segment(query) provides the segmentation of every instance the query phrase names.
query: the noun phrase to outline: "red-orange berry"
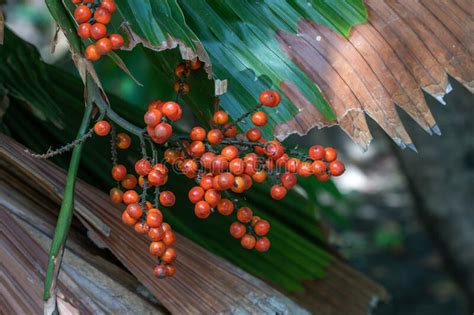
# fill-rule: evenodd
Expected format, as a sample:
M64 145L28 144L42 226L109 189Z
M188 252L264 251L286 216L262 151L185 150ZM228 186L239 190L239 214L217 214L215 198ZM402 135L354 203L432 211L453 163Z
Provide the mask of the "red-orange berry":
M200 201L195 204L195 206L194 211L196 216L201 219L205 219L206 218L210 215L211 211L211 208L209 204L205 201Z
M302 161L296 158L289 158L287 162L286 163L286 170L289 172L293 173L297 172L298 169Z
M149 248L150 255L155 256L162 256L164 253L166 249L166 246L164 242L160 241L154 241L150 243Z
M258 220L253 227L254 229L255 234L257 234L258 236L262 236L267 235L270 229L270 225L268 221L266 220Z
M253 212L250 208L246 207L241 207L237 212L237 218L240 222L244 223L248 223L251 222L253 216Z
M227 216L232 214L234 210L234 206L233 202L228 199L221 199L217 206L217 209L220 214L225 215Z
M137 184L137 179L134 175L130 174L127 174L123 180L121 182L122 187L129 190L135 188Z
M243 160L239 158L235 158L229 162L229 169L232 174L237 175L242 175L244 172L245 168L245 164Z
M135 172L139 175L144 176L148 175L151 170L152 170L152 166L150 162L148 160L144 159L139 159L135 164Z
M191 69L185 64L187 63L181 63L179 64L178 64L175 70L175 75L178 77L189 77L190 73L191 73Z
M154 130L154 134L155 138L154 139L158 144L162 144L166 142L172 134L172 126L169 124L165 122L161 122L156 126Z
M234 175L228 172L220 174L215 177L214 176L213 184L214 188L221 190L226 190L231 188L234 183Z
M237 128L234 124L230 123L228 123L224 125L224 136L228 138L231 138L236 136L237 132Z
M170 247L166 249L164 254L161 256L161 260L165 263L169 264L175 261L177 256L176 250L174 248Z
M156 228L160 227L160 226L163 221L163 216L161 211L153 208L153 209L148 210L148 213L146 219L146 224L151 228Z
M211 171L215 174L221 173L227 170L229 163L227 159L221 155L215 156L211 163Z
M127 171L124 165L118 164L119 165L115 165L112 169L112 177L115 179L113 180L119 181L124 180L127 175Z
M241 239L241 244L244 248L249 250L254 248L256 243L256 240L254 236L250 234L245 234Z
M203 141L206 137L206 131L204 128L200 127L194 127L190 132L190 139L193 141Z
M153 275L158 278L162 278L166 277L167 271L167 267L164 265L158 265L154 267L153 271Z
M176 240L174 232L170 231L165 231L164 236L163 234L163 239L162 239L164 243L168 246L172 245L175 241Z
M116 5L114 1L115 0L102 0L101 3L101 7L107 9L110 13L114 13L116 9Z
M215 159L215 154L211 152L206 152L201 156L200 161L201 164L204 168L211 169L212 167L213 160Z
M148 111L147 111L144 116L144 120L145 124L149 126L154 127L160 123L162 118L162 112L156 109L152 109Z
M265 148L265 154L269 157L270 157L274 160L278 159L284 155L284 149L281 143L276 140L273 140L268 142ZM285 166L287 160L286 158L283 165L277 165L281 167Z
M230 161L234 159L238 156L239 152L239 151L236 146L232 145L227 145L229 146L225 146L221 151L221 155L225 157L226 159Z
M327 169L327 167L326 163L320 160L315 160L311 165L311 170L313 174L318 175L322 175L326 173Z
M265 170L261 170L256 172L252 175L252 179L256 182L261 183L265 181L267 176L267 172Z
M279 93L277 91L267 90L261 93L259 97L259 100L262 105L269 107L277 107L280 102L281 97Z
M133 218L129 215L127 211L124 211L122 214L122 222L127 225L129 225L131 226L136 224L137 220L138 219Z
M80 37L86 39L90 37L91 36L90 32L91 24L86 22L87 23L83 23L78 26L77 32Z
M261 131L257 128L252 128L247 131L246 136L249 141L255 142L261 139L262 135Z
M208 174L202 177L199 183L201 188L202 187L205 191L206 190L213 188L213 176Z
M94 18L97 22L105 25L109 23L111 19L111 14L106 8L100 7L94 11Z
M85 56L87 60L91 61L95 61L99 60L101 55L97 47L93 44L92 44L88 46L87 47L85 51Z
M140 201L140 197L136 191L134 190L127 190L127 191L123 193L123 202L128 205L131 204L137 203Z
M329 170L332 176L339 176L343 174L345 170L345 166L344 165L340 160L334 160L336 161L332 161L329 166Z
M168 265L170 264L166 265L165 264L166 270L166 275L167 277L171 277L175 275L176 273L176 267L172 265Z
M233 222L230 226L230 233L234 238L238 239L243 237L247 231L245 225L239 222Z
M189 93L190 89L190 87L188 83L180 81L176 81L174 84L173 88L176 93L180 93L185 94Z
M94 23L90 28L90 35L93 39L97 40L102 38L106 36L107 32L107 29L105 25L100 23Z
M267 117L266 113L262 111L258 111L253 114L251 118L252 123L257 126L264 126L267 122Z
M110 40L112 45L112 49L115 50L120 49L124 44L124 38L119 34L111 34L109 37Z
M222 134L221 130L217 129L213 129L208 132L207 137L208 142L213 145L218 145L222 142L223 138L223 134Z
M127 149L130 147L131 143L131 138L128 134L124 133L118 133L116 137L116 146L120 149Z
M308 154L311 159L316 160L321 160L324 158L325 152L324 148L322 146L318 145L312 145L308 150Z
M245 183L242 177L238 176L237 175L234 179L234 184L231 188L231 190L235 193L243 193L245 190Z
M281 183L286 189L290 189L294 187L297 183L297 178L295 174L293 173L285 172L287 173L282 174L280 178L281 182Z
M153 169L148 173L147 178L150 185L159 186L163 185L164 184L166 179L166 175L160 171L156 169Z
M179 119L180 118L179 115L180 106L178 103L171 101L164 103L161 110L163 114L164 115L169 119L173 121L175 121Z
M194 141L189 145L188 149L192 156L196 157L200 157L205 153L206 149L206 148L203 142L201 141Z
M123 193L119 188L112 188L109 193L110 198L112 202L112 203L116 204L120 204L122 202L123 198L122 199Z
M326 182L330 179L331 175L330 175L326 173L326 174L319 175L315 175L318 181L322 182Z
M184 175L185 175L189 178L195 178L198 169L198 165L196 161L195 160L187 159L189 160L185 160L183 164L181 169Z
M285 197L287 193L287 189L284 187L280 185L273 185L271 189L271 197L276 200L280 200L284 198Z
M161 226L158 227L150 228L148 234L149 239L156 242L162 240L163 237L165 232L161 227Z
M188 61L189 67L193 70L197 70L201 67L202 63L197 57L196 59Z
M82 23L89 21L89 20L91 17L92 16L90 8L85 5L80 5L74 10L74 14L73 14L75 19L79 24Z
M135 232L139 234L146 234L148 233L150 228L143 222L137 222L134 227Z
M324 158L327 162L331 162L337 159L337 153L335 149L329 147L324 149Z
M126 208L126 211L131 218L138 219L142 217L143 211L142 207L137 203L131 203L133 204L129 204Z
M162 191L159 196L159 200L161 204L162 205L166 207L171 207L175 204L176 200L176 198L173 192L169 191Z
M224 125L228 123L229 118L227 113L223 111L218 111L214 113L213 117L213 121L215 125Z
M102 121L98 121L94 126L94 132L99 136L107 136L110 131L111 126L110 125L107 121L101 120Z
M216 207L221 199L221 194L215 189L210 189L206 191L204 197L205 200L208 205L213 208Z
M302 162L298 168L298 174L303 177L307 177L311 175L312 173L311 163L304 161L306 162Z
M255 249L259 252L264 252L268 251L271 245L270 242L267 237L262 237L256 242L255 247Z
M178 160L181 156L181 152L177 150L171 149L166 149L164 153L164 160L168 163L174 165Z
M198 203L196 202L201 201L204 197L205 192L203 188L199 186L195 186L189 190L188 195L189 200L193 203Z
M95 43L95 45L101 55L103 55L108 54L112 49L112 45L110 39L109 39L105 37L100 39Z

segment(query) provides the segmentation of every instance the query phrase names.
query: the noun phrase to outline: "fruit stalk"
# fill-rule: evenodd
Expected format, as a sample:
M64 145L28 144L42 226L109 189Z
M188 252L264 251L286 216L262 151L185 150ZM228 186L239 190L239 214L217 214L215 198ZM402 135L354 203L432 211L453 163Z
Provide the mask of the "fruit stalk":
M64 194L49 254L48 262L44 286L44 292L43 296L44 302L44 314L53 314L57 313L56 295L57 289L57 281L65 245L72 219L74 204L74 197L75 183L80 160L83 143L81 141L73 150L69 166ZM77 135L77 139L82 138L87 131L90 123L93 105L89 103L86 107L82 121Z

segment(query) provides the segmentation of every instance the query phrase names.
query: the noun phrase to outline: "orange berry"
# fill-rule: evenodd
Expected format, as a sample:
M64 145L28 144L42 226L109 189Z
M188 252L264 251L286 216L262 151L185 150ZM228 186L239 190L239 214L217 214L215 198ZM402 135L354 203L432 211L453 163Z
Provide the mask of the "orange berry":
M167 267L164 265L158 265L154 267L153 271L153 275L158 278L162 278L166 277L167 271Z
M143 222L139 222L135 224L134 229L136 233L141 234L146 234L148 233L150 228L144 223Z
M229 169L232 174L237 175L241 175L243 174L245 169L245 165L243 160L239 158L234 158L236 159L232 159L229 163Z
M324 158L327 162L331 162L336 160L337 158L337 151L333 148L328 147L330 148L324 148Z
M230 227L230 233L233 237L237 239L241 238L245 235L246 231L246 229L245 225L239 222L233 222Z
M313 165L309 162L302 162L298 168L298 174L303 177L307 177L311 175L312 174L312 170L311 165Z
M176 200L176 198L173 192L169 191L162 191L159 196L159 200L161 204L162 205L166 207L171 207L175 204Z
M94 132L99 136L105 136L109 134L111 126L110 125L107 121L102 120L97 122L96 122L94 126Z
M264 170L260 170L262 171L257 171L256 173L252 175L252 179L256 182L261 183L265 181L267 176L267 172Z
M119 34L111 34L109 37L110 40L112 45L112 49L115 50L120 49L124 44L124 38Z
M224 125L228 123L229 118L227 113L223 111L218 111L214 113L213 117L213 121L215 125Z
M329 166L329 170L332 176L339 176L343 174L345 170L345 167L343 163L339 160L334 160L336 161L332 161Z
M142 217L143 211L142 207L137 203L131 203L133 204L129 204L126 208L126 211L131 218L138 219Z
M180 105L178 103L171 101L164 103L161 110L163 114L164 115L169 119L173 121L175 121L179 120L180 116L179 113L180 109Z
M242 174L241 177L242 177L244 181L245 187L246 190L250 189L252 185L253 184L252 179L249 175L245 174Z
M198 203L196 202L201 201L204 197L205 192L203 188L199 186L195 186L189 190L188 195L189 200L193 203Z
M101 7L107 9L110 13L114 13L116 9L116 5L114 1L115 0L102 0L101 3Z
M256 222L253 227L254 229L255 234L257 234L258 236L262 236L267 235L270 229L270 225L268 221L266 220L260 220Z
M120 204L122 202L123 198L122 199L123 193L120 189L116 188L112 188L109 193L110 198L112 202L112 203L116 204Z
M161 144L165 143L172 134L172 126L169 124L165 122L160 122L154 129L154 136L153 140L159 144Z
M109 39L105 37L100 39L95 43L95 45L101 55L103 55L108 54L112 49L112 45L110 39Z
M129 225L131 226L136 224L137 220L138 219L133 218L129 215L127 211L124 211L122 214L122 222L127 225Z
M322 146L318 145L312 145L308 150L308 154L311 159L316 160L321 160L324 158L325 152L324 148Z
M237 128L234 124L230 123L228 123L224 125L224 136L228 138L231 138L236 136L237 132Z
M251 222L253 216L253 212L250 208L246 207L241 207L237 212L237 218L240 222L244 223L248 223Z
M166 149L164 153L164 160L170 164L174 165L180 158L181 154L182 153L178 151L173 149Z
M203 167L207 169L211 169L212 167L213 160L215 159L215 154L211 152L207 152L203 154L200 159L200 162Z
M257 126L264 126L267 122L267 117L266 113L262 111L258 111L253 114L251 118L252 123Z
M206 190L213 188L213 176L209 174L207 174L202 177L199 183L201 188L202 187L205 191Z
M192 156L196 157L200 157L206 152L206 148L203 142L201 141L193 141L189 146L189 148L188 149Z
M218 155L212 160L211 165L211 171L215 174L221 173L226 171L228 167L229 163L227 159L221 155Z
M109 23L111 19L111 14L106 8L100 7L94 11L94 18L97 22L105 25Z
M327 174L323 174L321 175L315 175L318 181L323 182L325 182L329 180L331 176L332 175Z
M243 193L245 189L245 183L242 177L238 176L237 175L234 179L234 184L231 188L231 190L235 193Z
M100 23L94 23L90 28L90 35L93 39L97 40L102 38L106 36L107 32L107 29L105 25Z
M222 134L221 130L217 129L213 129L208 132L207 137L208 142L213 145L218 145L222 142L223 138L223 134Z
M174 248L170 247L166 249L164 254L161 256L161 260L165 263L169 264L175 261L177 256L176 250Z
M274 185L271 189L271 197L276 200L280 200L284 198L285 197L287 193L287 189L285 187L278 185Z
M162 226L157 226L159 227L150 228L148 234L149 239L156 242L162 240L163 237L165 232L161 227Z
M256 240L254 236L250 234L245 234L241 239L241 245L246 249L250 250L254 248L256 243Z
M127 175L127 171L124 165L118 164L119 165L115 165L112 169L112 177L115 179L113 180L119 181L124 180Z
M170 231L165 231L164 235L163 236L163 242L168 246L172 245L175 241L176 240L174 232Z
M200 201L196 203L194 210L195 214L198 218L203 219L207 218L210 214L211 212L211 208L209 204L205 201Z
M184 175L185 175L189 178L195 178L198 169L198 165L196 161L194 160L189 159L185 161L184 162L181 169Z
M144 176L148 175L151 170L152 170L152 166L150 162L148 160L144 159L139 159L135 164L135 172L139 175Z
M257 128L252 128L247 131L246 136L249 141L255 142L261 139L262 135L261 131Z
M221 151L221 155L225 157L229 161L234 159L238 156L239 152L239 151L236 146L232 145L227 145L229 146L225 146Z
M204 198L206 202L209 206L213 208L216 207L221 199L221 194L215 189L210 189L205 192Z
M194 127L190 132L190 139L193 141L203 141L206 137L206 131L204 128L200 127Z
M160 171L156 169L153 169L148 173L147 178L150 185L156 186L160 186L164 184L166 179L166 175Z
M81 5L77 7L76 8L73 14L75 19L79 24L81 23L88 22L92 16L90 8L85 5Z
M160 241L154 241L150 243L149 248L150 255L155 256L162 256L164 253L166 249L166 246L164 242Z
M116 137L116 146L120 149L127 149L130 147L131 143L131 138L128 134L124 133L118 133Z
M162 227L163 231L167 232L165 231L172 231L172 229L170 225L171 224L169 224L165 222L164 221L161 225L161 229Z
M197 57L196 59L188 61L189 67L193 70L197 70L201 67L202 63Z
M320 160L315 160L311 165L311 170L313 174L318 175L322 175L326 173L327 169L327 167L326 163Z
M277 91L267 90L261 93L259 97L259 100L262 105L269 107L277 107L280 102L281 97L279 93Z
M157 209L150 209L148 212L146 219L146 224L151 228L158 228L161 224L163 221L163 216L161 211Z
M91 61L95 61L99 60L101 55L97 47L93 44L92 44L88 46L85 51L85 56L87 60Z
M297 172L298 169L302 161L296 158L289 158L287 162L286 163L286 170L289 172L293 173Z
M152 109L148 111L147 111L144 116L144 120L145 124L149 126L154 127L160 123L162 118L162 112L156 109Z
M128 205L131 204L137 203L140 201L140 197L136 191L134 190L127 190L127 191L123 193L123 202Z
M191 73L191 69L184 63L179 63L181 64L178 64L175 70L175 75L178 77L185 77L185 78L189 77L190 73Z
M255 247L255 249L259 252L264 252L268 251L271 245L270 242L267 237L262 237L256 242Z
M135 188L137 184L137 179L134 175L130 174L127 174L123 180L121 182L122 187L129 190Z
M228 199L221 199L217 206L217 209L220 214L225 215L227 216L232 214L234 210L234 206L233 202Z
M282 184L286 189L290 189L294 187L297 183L297 178L295 174L293 173L285 172L287 173L282 174L280 178Z
M213 184L214 188L221 190L225 190L229 189L233 186L234 182L234 175L228 172L226 172L214 177Z
M86 22L87 23L83 23L78 26L77 33L80 37L86 39L90 37L91 36L90 32L91 24Z
M176 267L172 265L168 265L170 264L166 265L165 264L166 270L166 275L167 277L171 277L175 275L176 273Z
M265 148L265 154L270 157L274 160L278 159L284 155L284 149L282 145L279 141L275 140L273 140L268 142ZM285 166L287 159L282 166L281 164L281 167Z

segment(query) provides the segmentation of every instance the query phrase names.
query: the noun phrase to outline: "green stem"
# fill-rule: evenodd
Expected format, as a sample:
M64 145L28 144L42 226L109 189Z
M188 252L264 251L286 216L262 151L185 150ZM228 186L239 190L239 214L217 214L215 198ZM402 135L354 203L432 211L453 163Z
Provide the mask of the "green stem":
M56 312L56 285L64 250L64 247L72 220L74 205L74 197L75 183L79 165L83 143L81 142L73 150L69 166L64 194L50 250L46 274L44 286L44 291L43 298L45 302L45 314L48 309L52 313ZM90 123L93 105L88 103L77 135L78 139L82 137L87 131Z

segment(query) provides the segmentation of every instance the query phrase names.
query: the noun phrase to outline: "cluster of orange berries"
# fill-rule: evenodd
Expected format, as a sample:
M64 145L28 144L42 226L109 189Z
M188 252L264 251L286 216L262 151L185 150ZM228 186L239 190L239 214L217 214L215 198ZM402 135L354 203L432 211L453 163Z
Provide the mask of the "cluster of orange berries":
M86 58L91 61L96 61L100 59L101 55L106 55L112 50L120 49L124 43L123 37L119 34L111 34L107 36L107 29L106 25L111 21L112 14L116 11L116 5L114 0L72 0L73 3L77 5L74 11L74 17L79 25L77 31L78 35L85 40L90 38L96 41L95 43L88 46L85 51Z
M201 65L200 60L179 64L175 71L177 78L174 88L178 94L176 100L166 102L155 100L149 103L144 119L146 126L146 135L153 149L155 144L165 144L167 148L164 153L164 162L159 164L155 153L152 159L147 157L145 144L141 142L143 157L135 163L134 174L128 173L125 166L117 163L113 155L114 164L111 175L118 183L118 187L110 189L110 197L115 204L124 203L126 207L122 215L123 222L134 227L136 232L147 235L151 241L149 253L159 260L153 271L157 277L173 276L175 269L171 264L176 258L176 251L171 246L176 239L169 224L164 222L159 206L172 207L177 199L171 191L160 192L160 187L168 182L168 164L198 184L189 190L188 197L193 204L196 217L205 219L215 212L225 216L236 215L236 220L231 225L229 231L234 238L239 239L242 247L263 252L268 251L271 245L267 235L270 230L270 223L254 214L250 207L239 205L240 199L231 197L231 193L240 194L252 187L254 182L261 183L268 180L273 184L270 190L271 197L277 201L286 197L287 191L297 185L297 175L304 177L313 176L320 181L327 181L332 176L340 176L345 170L344 164L337 159L336 149L314 145L306 152L286 148L277 139L265 139L259 127L265 126L268 121L267 113L262 108L273 108L278 106L281 100L280 93L270 90L261 92L258 105L231 123L227 113L221 110L214 113L210 130L197 126L191 129L188 135L173 136L172 124L182 117L182 109L178 102L180 94L189 93L189 86L185 81L193 70L199 69ZM132 141L128 135L121 133L114 136L113 148L127 149ZM106 136L111 130L111 126L106 120L95 123L94 132L100 136ZM244 134L238 134L236 123L244 121L248 116L254 126ZM147 189L155 187L154 205L147 200ZM137 186L141 187L141 197L136 190Z

